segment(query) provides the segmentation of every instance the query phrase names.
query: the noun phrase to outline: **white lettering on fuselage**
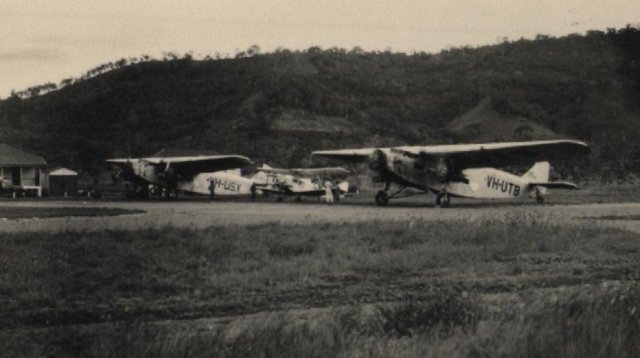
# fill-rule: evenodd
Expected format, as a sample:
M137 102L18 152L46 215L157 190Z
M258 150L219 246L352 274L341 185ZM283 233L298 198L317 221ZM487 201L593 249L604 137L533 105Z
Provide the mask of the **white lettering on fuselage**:
M215 188L224 188L225 190L234 192L236 191L240 191L241 185L241 184L231 181L214 178L213 177L212 181Z
M500 192L511 194L514 196L518 196L521 189L519 185L502 180L493 176L487 176L486 180L487 182L487 187L497 191L502 191Z

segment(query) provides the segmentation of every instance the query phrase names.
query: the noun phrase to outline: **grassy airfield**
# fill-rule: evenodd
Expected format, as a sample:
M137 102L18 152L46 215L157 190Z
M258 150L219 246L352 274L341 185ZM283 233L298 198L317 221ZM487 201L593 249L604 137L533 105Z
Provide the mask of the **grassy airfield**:
M0 357L405 357L409 356L484 357L640 357L640 235L598 226L587 220L564 225L520 212L497 219L424 221L412 219L397 222L329 223L211 227L203 230L170 226L134 231L69 231L58 233L7 233L0 238Z
M70 217L88 217L125 215L137 213L142 213L145 211L116 208L97 208L75 207L46 208L40 207L0 207L0 220L4 220L28 218L47 218Z

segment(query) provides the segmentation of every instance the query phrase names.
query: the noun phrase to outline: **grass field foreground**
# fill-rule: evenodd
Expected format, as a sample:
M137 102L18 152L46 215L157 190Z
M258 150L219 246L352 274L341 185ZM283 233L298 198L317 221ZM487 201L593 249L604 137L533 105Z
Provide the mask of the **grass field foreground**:
M536 356L573 356L600 343L605 351L591 351L587 356L622 356L637 350L640 302L637 285L640 269L640 241L637 234L598 227L586 221L570 226L556 226L549 221L524 214L512 214L505 218L475 222L455 221L417 221L350 224L279 225L271 224L242 227L214 227L204 230L167 227L152 230L84 232L70 231L58 234L8 234L0 238L0 343L0 350L18 356L46 356L58 352L78 356L153 356L213 356L246 357L271 356L511 356L523 347L541 347ZM230 337L223 325L211 330L175 324L155 325L162 320L189 319L308 308L336 306L335 313L311 325L287 316L267 316ZM511 298L493 302L486 298L497 293ZM243 351L251 340L254 353ZM603 289L611 281L625 284Z

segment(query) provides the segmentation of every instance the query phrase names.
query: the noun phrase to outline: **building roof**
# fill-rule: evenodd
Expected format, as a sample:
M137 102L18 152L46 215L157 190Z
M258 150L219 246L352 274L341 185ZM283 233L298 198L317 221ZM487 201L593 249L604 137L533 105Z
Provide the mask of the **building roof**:
M44 171L46 173L50 175L51 176L77 176L78 174L77 172L70 169L58 166Z
M47 165L46 161L42 157L28 153L18 149L5 144L0 143L0 166L45 166Z

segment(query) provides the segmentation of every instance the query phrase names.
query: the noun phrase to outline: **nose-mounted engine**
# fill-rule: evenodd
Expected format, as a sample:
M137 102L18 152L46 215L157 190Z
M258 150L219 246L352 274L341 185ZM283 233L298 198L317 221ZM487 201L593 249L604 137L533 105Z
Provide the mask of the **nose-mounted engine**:
M170 166L170 162L168 162L165 167L163 171L159 173L160 176L164 178L164 180L165 184L171 188L175 188L177 184L178 178L175 169Z
M378 149L372 153L370 158L369 165L369 169L371 178L374 183L378 183L387 182L389 179L389 175L390 171L388 167L387 160L387 156L382 150Z
M112 179L114 187L120 180L130 181L132 182L136 180L136 176L134 172L133 165L130 161L126 161L122 166L118 168L118 170L112 173Z

